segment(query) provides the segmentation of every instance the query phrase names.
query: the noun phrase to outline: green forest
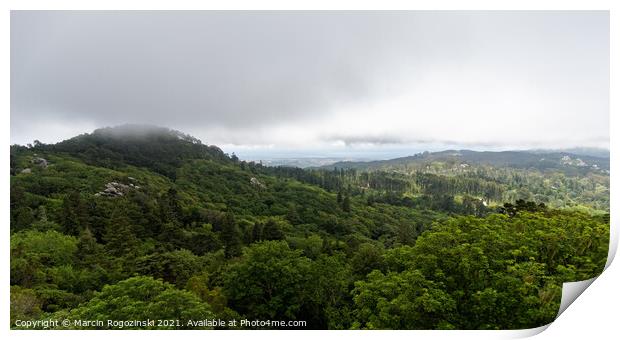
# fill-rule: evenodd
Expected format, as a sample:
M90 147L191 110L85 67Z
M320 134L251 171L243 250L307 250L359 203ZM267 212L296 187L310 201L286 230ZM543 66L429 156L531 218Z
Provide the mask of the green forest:
M175 320L162 325L130 326L125 328L181 329L244 328L193 324L198 320L243 320L306 321L302 329L517 329L537 327L552 322L558 312L563 282L589 279L601 274L607 258L609 235L609 158L554 152L485 152L463 151L428 152L396 160L362 163L343 162L321 168L267 167L258 162L248 162L180 132L164 128L125 126L99 129L55 144L12 145L10 151L10 328L24 328L18 320ZM104 329L110 326L83 323L58 329ZM288 328L292 327L249 326L245 328Z

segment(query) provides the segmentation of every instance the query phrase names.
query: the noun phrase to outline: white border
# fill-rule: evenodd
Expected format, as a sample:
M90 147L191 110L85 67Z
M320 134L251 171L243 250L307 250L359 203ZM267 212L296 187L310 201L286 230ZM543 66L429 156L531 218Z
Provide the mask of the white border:
M610 129L618 128L617 108L619 69L613 60L618 59L619 24L617 12L618 6L614 1L595 0L587 1L567 0L563 1L543 0L497 1L481 0L459 1L455 0L417 1L383 0L379 2L364 0L352 1L320 0L308 1L264 0L260 1L240 0L213 2L186 0L165 1L159 0L144 1L100 0L85 1L81 0L28 0L16 1L2 1L3 10L0 14L1 45L4 49L0 56L3 67L0 74L3 81L0 93L0 101L5 112L1 115L3 133L6 143L2 151L0 168L9 169L10 119L10 54L10 19L9 9L29 10L92 9L124 10L147 9L160 10L169 9L372 9L465 10L485 9L490 10L610 10L611 34L611 108ZM178 331L173 334L165 331L115 331L111 334L106 331L86 331L89 337L105 339L111 336L124 338L147 337L154 339L167 339L171 337L212 338L249 337L260 339L287 338L311 339L318 337L358 338L381 337L408 339L415 337L442 339L486 339L511 338L529 336L542 332L538 337L545 338L569 338L599 335L605 338L617 333L617 317L619 298L620 270L617 264L611 266L554 322L547 327L532 330L512 331L352 331L345 332L329 331L307 331L291 333L287 331L215 331ZM9 331L9 226L9 182L7 176L1 185L3 194L1 208L5 229L1 236L4 255L1 260L4 282L0 288L1 314L5 324L4 335L16 338L48 337L62 339L76 339L85 335L84 331L57 331L37 332ZM612 231L613 249L617 249L618 237L618 218L613 204L617 202L618 184L611 180ZM618 161L616 150L612 148L612 172L617 169ZM611 145L620 141L612 135Z

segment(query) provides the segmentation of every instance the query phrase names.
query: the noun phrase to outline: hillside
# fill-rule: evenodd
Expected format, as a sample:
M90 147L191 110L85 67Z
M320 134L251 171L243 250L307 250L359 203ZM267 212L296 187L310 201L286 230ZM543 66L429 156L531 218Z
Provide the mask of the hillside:
M408 161L398 161L381 170L275 168L242 161L181 132L150 126L125 126L101 129L53 145L11 146L11 327L16 328L15 320L72 319L177 319L180 324L162 328L213 328L209 325L194 325L189 321L207 319L295 320L307 322L296 326L317 329L367 328L372 329L398 328L411 329L460 328L471 329L536 327L552 321L559 307L561 282L588 279L600 273L606 260L609 228L608 174L589 172L571 177L551 166L552 171L515 167L533 159L528 155L512 161L510 152L497 157L463 151L457 160L488 172L442 173L447 167L419 168L409 173L397 167ZM453 150L433 155L416 156L435 163L456 162ZM523 170L533 172L516 184L516 179L504 183L491 177ZM506 192L516 191L514 199L501 202ZM531 202L518 195L538 192ZM564 189L566 198L560 202L554 199ZM600 160L579 156L588 164ZM73 324L70 328L93 328Z
M124 166L128 164L140 167L144 167L170 177L174 177L177 169L185 159L211 159L225 162L231 160L218 147L204 145L200 140L180 132L155 126L126 124L118 127L97 129L91 134L84 134L53 145L38 145L37 150L66 154L80 159L89 164L111 168Z
M566 174L584 174L590 172L609 174L609 158L575 154L566 152L522 151L481 152L468 150L447 150L433 153L427 152L405 157L381 161L361 162L340 162L329 165L323 168L336 168L366 170L374 170L423 168L434 163L439 163L463 165L484 165L496 167L507 167L521 169L534 169L542 171L553 170L560 171Z
M341 172L355 174L349 181L354 187L365 187L378 189L378 196L394 191L414 197L426 194L448 194L454 196L470 195L492 204L515 201L519 199L535 201L557 208L575 208L608 211L609 201L609 158L570 154L562 152L545 153L520 151L480 152L465 150L449 150L440 152L417 154L413 156L382 161L360 162L342 162L319 168L326 172L331 168L335 172Z

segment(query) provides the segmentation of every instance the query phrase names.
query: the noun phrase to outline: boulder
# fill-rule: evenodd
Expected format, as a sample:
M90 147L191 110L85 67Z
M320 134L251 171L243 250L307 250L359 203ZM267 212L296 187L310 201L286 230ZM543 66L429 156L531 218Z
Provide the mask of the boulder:
M250 183L255 186L257 186L261 188L265 188L266 186L257 179L258 178L253 177L250 179Z
M36 157L32 159L31 162L32 163L43 168L46 168L48 165L48 161L45 159L40 157Z
M122 196L128 191L133 188L133 189L137 189L140 187L132 185L128 185L116 182L110 182L105 185L104 190L99 192L94 195L99 196L115 197Z

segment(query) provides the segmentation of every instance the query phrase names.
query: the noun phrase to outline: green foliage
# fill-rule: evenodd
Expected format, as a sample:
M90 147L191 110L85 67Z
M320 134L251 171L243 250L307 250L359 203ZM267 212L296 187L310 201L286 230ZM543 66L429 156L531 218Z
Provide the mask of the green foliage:
M106 243L106 247L109 253L114 256L132 255L136 256L135 252L137 244L137 239L133 229L132 223L126 211L123 207L118 207L112 214L106 227L103 239Z
M432 328L455 327L459 329L514 328L531 328L551 322L555 317L559 307L562 282L588 279L601 273L605 263L609 233L608 225L580 213L540 212L536 213L520 212L511 218L501 215L492 215L486 218L460 217L438 224L418 238L414 246L395 248L386 253L387 277L375 270L365 280L357 282L354 299L360 323L356 326L371 328ZM406 305L404 300L417 301L416 295L404 298L399 294L412 294L420 287L427 287L429 292L439 288L442 293L427 301L432 304L434 299L444 302L438 304L452 309L440 311L440 317L424 321L424 316L416 316L408 321L403 319L415 312L421 306L397 307ZM417 287L395 288L408 281L416 282ZM424 309L424 315L432 316L432 310ZM456 302L458 313L453 309Z
M225 216L220 227L221 229L221 239L224 245L225 253L226 257L230 258L237 256L241 254L242 246L242 234L232 214L225 214Z
M10 230L11 234L11 317L28 319L69 318L93 319L192 318L306 320L309 328L349 329L436 328L494 329L536 327L552 321L558 310L562 282L589 279L599 274L606 262L609 234L609 165L595 157L582 160L599 168L581 166L573 154L569 163L562 154L448 152L418 155L405 159L324 169L275 168L237 159L182 133L164 129L127 126L100 130L53 145L37 144L33 147L11 146ZM104 192L110 185L121 189L112 194ZM46 158L47 166L37 165L37 158Z
M41 145L35 148L44 151L63 152L82 159L91 164L112 168L129 164L141 167L145 167L174 179L176 169L185 159L206 158L215 159L221 161L229 161L228 157L217 147L204 145L197 139L177 131L151 126L129 125L95 130L93 134L86 134L52 145Z
M343 211L347 212L351 212L351 202L350 198L348 194L346 194L342 200L342 207Z
M284 234L281 227L280 226L275 220L271 219L269 219L262 228L262 233L261 240L280 240L284 239Z
M176 289L171 285L149 277L134 277L111 285L105 286L101 292L96 294L91 300L68 312L60 312L56 315L65 319L82 320L118 320L122 321L129 320L179 320L181 324L185 324L188 320L201 320L215 317L210 306L188 291ZM129 329L177 329L174 325L159 327L153 326L125 327ZM109 328L104 324L103 329Z
M36 292L34 290L17 286L11 286L10 291L10 319L11 325L15 325L15 320L36 320L41 316L42 312L41 308L42 302L37 296Z
M351 259L351 266L354 273L364 276L374 270L380 270L384 268L383 249L373 244L369 243L364 243L359 246L357 250Z
M250 246L240 261L232 264L229 268L225 277L224 285L226 294L229 298L233 308L253 319L296 319L296 315L303 305L308 289L306 285L308 281L311 268L311 261L307 258L301 256L299 251L291 250L286 243L275 241L267 241Z
M11 236L11 284L18 285L25 287L32 287L38 283L45 282L51 277L54 272L65 266L69 266L72 262L74 254L77 249L77 240L73 237L64 235L55 231L40 232L38 231L22 231Z
M456 301L445 291L441 285L428 280L418 270L410 270L399 273L391 272L387 275L376 270L369 274L366 281L357 281L354 296L356 319L352 328L385 329L447 329L455 327L449 322L456 311Z
M224 278L224 292L229 299L232 308L251 318L259 319L306 320L311 328L323 328L330 322L328 314L345 303L347 296L347 288L350 283L350 272L344 258L321 255L314 261L302 255L301 251L290 249L286 242L279 241L265 241L253 245L247 249L240 261L229 265Z
M137 259L136 267L136 271L144 275L151 275L157 278L160 278L167 282L174 284L178 287L184 287L187 282L193 274L199 272L203 266L202 259L185 249L170 252L160 253L156 253L144 256Z

